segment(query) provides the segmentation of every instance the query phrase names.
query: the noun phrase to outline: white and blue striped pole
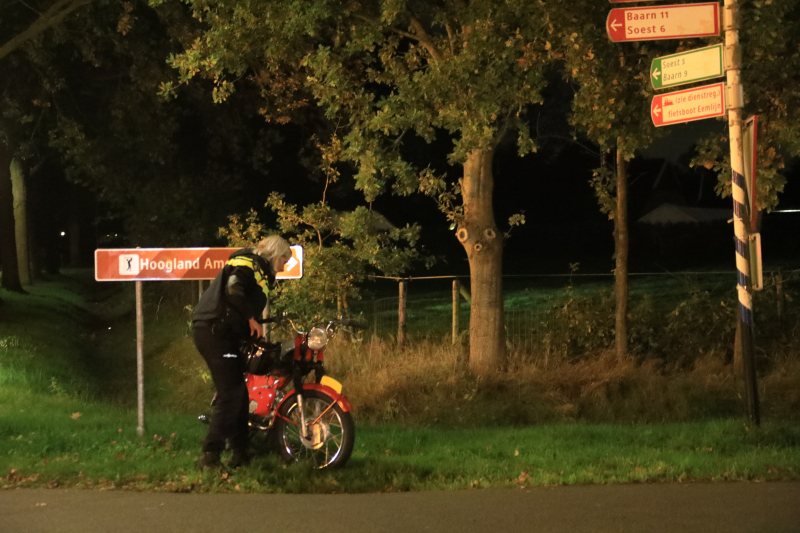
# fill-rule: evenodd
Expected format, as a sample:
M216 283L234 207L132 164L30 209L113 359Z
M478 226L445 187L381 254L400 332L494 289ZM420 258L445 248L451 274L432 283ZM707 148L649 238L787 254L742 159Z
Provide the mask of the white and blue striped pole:
M756 425L760 425L759 401L754 356L754 327L750 272L749 235L749 211L748 190L744 175L744 158L742 132L742 110L744 102L740 73L741 55L738 30L738 0L725 0L724 19L726 58L726 71L729 101L728 112L730 149L731 155L732 189L736 251L738 310L739 327L741 334L741 349L745 378L746 396L749 419Z

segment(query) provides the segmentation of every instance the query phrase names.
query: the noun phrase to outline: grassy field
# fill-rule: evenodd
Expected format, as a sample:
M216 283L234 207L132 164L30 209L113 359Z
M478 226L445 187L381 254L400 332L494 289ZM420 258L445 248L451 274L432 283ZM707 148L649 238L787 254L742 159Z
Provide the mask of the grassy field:
M205 409L212 390L205 370L188 337L187 314L178 298L148 290L146 312L146 436L136 436L135 355L131 284L95 284L87 272L72 272L32 287L26 296L3 292L0 307L0 487L75 487L109 489L183 491L356 492L475 488L586 483L800 479L800 430L796 407L800 397L800 372L794 359L774 364L763 378L765 418L761 428L747 427L742 412L738 378L721 362L707 358L687 371L637 363L616 364L601 353L587 362L540 365L515 356L508 371L488 380L475 380L466 373L463 348L441 343L420 343L398 354L386 342L338 343L326 359L333 375L341 379L356 411L357 443L348 468L331 472L313 472L303 465L283 466L277 456L263 449L250 466L233 472L200 473L195 466L205 429L194 417Z

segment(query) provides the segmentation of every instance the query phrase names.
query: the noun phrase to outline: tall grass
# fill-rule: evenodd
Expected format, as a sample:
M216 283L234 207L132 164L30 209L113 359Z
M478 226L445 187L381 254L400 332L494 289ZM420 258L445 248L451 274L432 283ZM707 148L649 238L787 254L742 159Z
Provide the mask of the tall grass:
M622 422L656 422L700 420L745 415L745 406L742 399L743 381L734 368L717 355L700 356L690 365L666 365L659 359L617 361L609 350L575 361L569 359L547 360L520 353L512 355L507 370L479 380L468 372L464 347L442 342L423 341L399 352L389 343L374 338L364 343L337 342L332 346L325 360L329 371L343 381L348 396L361 418L373 422L450 426L517 425L557 421ZM800 362L795 358L785 358L774 362L760 380L765 417L800 420Z

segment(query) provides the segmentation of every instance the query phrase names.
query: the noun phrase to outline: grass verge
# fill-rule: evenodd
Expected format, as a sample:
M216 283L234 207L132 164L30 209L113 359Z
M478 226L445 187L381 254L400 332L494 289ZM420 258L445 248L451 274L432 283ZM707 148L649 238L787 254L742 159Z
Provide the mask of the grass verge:
M152 416L146 438L134 435L135 417L130 413L109 411L101 407L57 402L47 407L50 417L2 414L0 464L2 488L31 487L61 487L188 492L337 493L488 488L595 483L800 480L800 428L787 424L769 423L757 430L749 430L739 421L652 425L573 424L562 423L514 428L437 429L390 426L358 426L354 455L345 469L319 472L302 465L284 465L275 454L262 449L249 466L233 471L199 472L195 464L204 428L188 417L160 414Z
M302 465L284 466L276 455L261 449L251 465L233 472L199 472L194 466L205 429L192 415L204 407L209 388L202 378L202 364L186 336L180 316L168 318L158 301L148 306L147 346L146 437L136 436L134 353L128 287L97 286L78 274L33 286L28 295L3 294L0 321L0 487L69 487L130 490L323 493L455 489L587 483L800 479L800 426L790 418L774 416L757 429L746 427L740 420L712 415L735 398L736 385L722 386L708 376L724 376L726 369L700 367L688 378L641 366L614 365L600 357L593 366L533 367L512 361L512 371L494 381L471 381L464 373L459 349L438 351L430 344L399 354L389 353L385 345L355 347L344 344L329 358L335 377L344 377L345 391L356 406L357 440L351 463L341 471L315 472ZM700 413L689 407L716 395L728 400ZM784 384L797 382L796 367L783 366ZM688 391L693 394L680 409L670 407ZM658 394L664 399L659 406L651 404ZM657 416L641 415L650 406ZM660 419L686 422L657 423Z

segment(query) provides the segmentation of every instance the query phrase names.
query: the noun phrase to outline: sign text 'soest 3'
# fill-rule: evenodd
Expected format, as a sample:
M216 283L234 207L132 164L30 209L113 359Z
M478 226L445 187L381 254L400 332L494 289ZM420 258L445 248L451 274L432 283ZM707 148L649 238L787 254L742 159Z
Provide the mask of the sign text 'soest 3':
M712 46L660 57L653 60L650 71L650 78L654 89L667 88L724 76L723 59L723 44L718 44Z

